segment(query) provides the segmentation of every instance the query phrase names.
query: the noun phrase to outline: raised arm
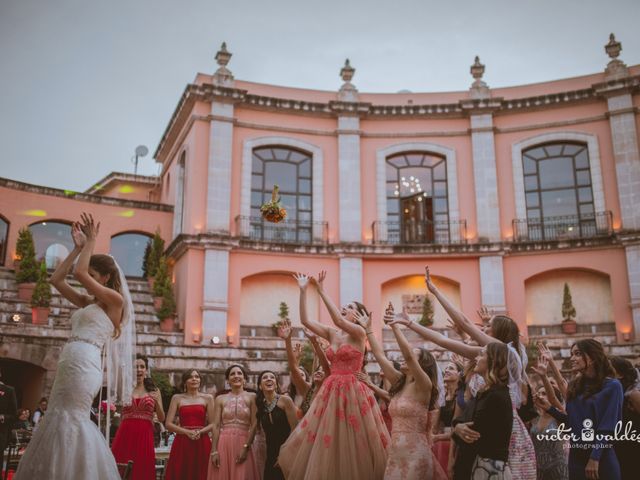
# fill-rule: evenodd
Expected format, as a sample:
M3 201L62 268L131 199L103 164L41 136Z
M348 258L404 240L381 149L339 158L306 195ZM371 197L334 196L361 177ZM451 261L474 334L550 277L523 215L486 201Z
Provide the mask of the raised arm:
M425 281L427 288L435 297L445 310L455 324L459 325L462 330L466 333L481 346L483 346L494 341L494 338L486 334L479 328L461 311L454 306L444 294L442 294L432 281L430 275L429 267L425 267Z
M435 331L418 324L418 323L411 321L408 317L396 316L394 321L402 325L405 325L425 339L438 345L445 349L469 359L475 359L481 350L481 347L469 345L459 341L451 339Z
M307 330L305 330L305 334L309 340L315 353L317 359L319 364L323 369L326 376L330 375L331 366L326 356L325 352L319 343L317 338L314 333Z
M310 386L304 379L298 367L298 362L293 350L292 340L291 339L292 331L290 323L286 322L282 322L277 333L279 337L284 339L285 343L291 381L295 386L298 393L304 396L309 391Z
M542 356L540 356L535 366L532 365L531 368L534 372L538 374L543 384L548 398L551 405L560 410L564 410L564 407L557 397L547 375L548 365L548 360Z
M420 390L425 396L430 397L432 386L431 380L426 372L421 367L416 356L413 352L411 346L401 330L399 322L394 321L389 324L393 332L407 366ZM409 318L405 310L403 310L402 316Z
M568 383L561 373L559 369L553 360L553 357L549 349L546 345L541 342L538 342L538 347L540 354L540 356L546 359L551 370L551 372L557 383L560 391L565 399L567 398Z
M379 397L383 399L384 401L389 402L390 400L390 396L388 392L374 384L371 380L368 373L362 372L357 372L356 375L357 379L362 382L369 388Z
M331 328L328 326L316 321L309 320L307 310L307 289L310 281L310 277L304 274L299 273L293 276L298 283L300 290L300 317L302 325L321 337L330 341L331 332Z
M51 276L49 280L50 284L55 287L62 296L76 306L81 308L86 306L92 301L91 297L72 287L66 282L66 277L71 271L74 261L79 255L86 241L86 237L80 228L79 224L75 222L72 227L72 236L74 243L74 248L65 259L62 263L60 263Z
M339 328L354 338L364 341L366 335L363 329L357 324L345 320L339 310L324 290L323 285L324 280L326 277L326 271L321 271L316 281L315 277L312 281L316 287L318 292L326 307L334 324Z
M298 422L297 415L297 408L294 403L293 400L288 397L284 395L280 397L279 401L282 402L289 426L293 430L296 426Z
M386 378L393 384L403 375L393 366L393 362L388 359L385 354L382 346L373 333L371 327L371 317L355 312L356 322L364 328L373 354L381 368Z
M100 223L95 224L91 215L83 214L83 221L82 230L86 237L86 241L80 253L74 273L75 278L86 288L88 292L101 302L107 306L109 317L117 330L120 324L123 305L123 299L120 293L101 284L89 274L89 262L95 246L96 238L99 232Z

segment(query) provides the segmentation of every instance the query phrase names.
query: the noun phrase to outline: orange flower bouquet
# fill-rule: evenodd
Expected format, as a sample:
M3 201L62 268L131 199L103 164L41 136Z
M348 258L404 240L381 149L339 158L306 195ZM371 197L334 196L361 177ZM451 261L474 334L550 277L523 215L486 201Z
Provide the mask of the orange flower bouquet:
M274 223L278 223L285 219L287 215L286 209L282 207L278 193L279 189L278 185L274 185L272 192L272 197L270 201L263 204L260 208L261 213L263 218L268 221Z

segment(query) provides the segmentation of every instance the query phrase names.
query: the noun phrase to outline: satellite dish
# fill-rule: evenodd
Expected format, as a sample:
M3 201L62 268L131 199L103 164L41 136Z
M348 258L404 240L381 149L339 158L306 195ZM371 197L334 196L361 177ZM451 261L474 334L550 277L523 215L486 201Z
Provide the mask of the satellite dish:
M147 155L148 153L148 149L147 147L143 145L139 145L135 150L135 155L141 157L143 157Z

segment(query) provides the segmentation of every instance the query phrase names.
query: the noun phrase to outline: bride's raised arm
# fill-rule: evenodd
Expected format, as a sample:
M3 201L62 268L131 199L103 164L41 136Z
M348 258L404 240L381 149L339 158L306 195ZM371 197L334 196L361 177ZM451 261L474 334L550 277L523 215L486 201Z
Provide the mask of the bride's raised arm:
M69 285L66 280L66 276L70 273L75 260L79 255L86 242L86 237L82 231L78 223L74 222L72 228L72 236L74 243L74 248L64 260L55 270L49 280L50 284L55 287L58 292L66 299L76 306L81 308L86 306L92 302L92 298Z

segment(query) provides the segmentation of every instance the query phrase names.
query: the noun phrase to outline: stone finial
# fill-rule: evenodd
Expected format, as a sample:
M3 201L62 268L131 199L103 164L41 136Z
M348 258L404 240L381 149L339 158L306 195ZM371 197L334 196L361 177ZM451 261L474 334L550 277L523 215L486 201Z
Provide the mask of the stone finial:
M609 41L604 47L607 54L611 59L607 65L605 72L608 80L613 80L623 78L629 76L628 67L618 58L622 49L622 44L615 39L615 35L611 33L609 39Z
M470 72L472 76L475 80L477 82L481 80L485 71L485 65L481 63L480 62L479 56L475 56L474 64L470 67Z
M345 65L341 68L340 75L341 77L344 82L351 82L352 79L355 73L355 69L350 65L350 62L348 58L345 61Z
M619 55L622 49L621 42L615 40L615 36L612 32L609 37L609 41L604 47L606 52L611 59L616 59Z
M232 55L227 49L226 42L223 42L220 48L216 54L215 59L219 67L214 75L214 83L227 86L233 82L233 76L231 71L227 69L227 65L231 59Z
M475 56L474 62L470 68L470 72L475 81L471 84L470 92L471 98L477 99L486 98L490 98L490 91L488 85L482 80L485 70L485 65L480 62L479 56Z
M339 100L347 102L358 102L358 92L355 86L351 82L352 79L355 73L355 69L351 65L349 59L345 59L345 63L340 72L340 76L345 83L341 87L339 91L338 96Z

